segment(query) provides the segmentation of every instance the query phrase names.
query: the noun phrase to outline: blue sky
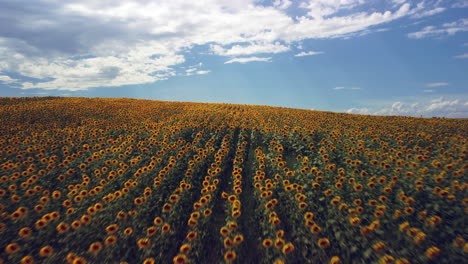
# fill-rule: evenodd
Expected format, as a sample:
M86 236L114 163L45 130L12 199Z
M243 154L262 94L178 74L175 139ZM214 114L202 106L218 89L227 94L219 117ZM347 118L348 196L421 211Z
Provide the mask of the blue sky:
M468 118L468 0L423 0L419 1L383 0L203 0L198 1L176 0L69 0L1 0L0 8L0 96L44 96L119 97L140 98L173 101L216 102L267 105L363 114L460 117Z

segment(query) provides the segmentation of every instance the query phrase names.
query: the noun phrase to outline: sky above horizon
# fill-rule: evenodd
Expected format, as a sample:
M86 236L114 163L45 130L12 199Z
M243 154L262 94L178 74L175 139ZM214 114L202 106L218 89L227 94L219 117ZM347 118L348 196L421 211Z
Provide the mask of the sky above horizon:
M172 101L209 102L266 105L363 114L456 117L468 118L468 0L297 0L152 0L68 0L0 0L0 97L40 96L115 97L137 98Z

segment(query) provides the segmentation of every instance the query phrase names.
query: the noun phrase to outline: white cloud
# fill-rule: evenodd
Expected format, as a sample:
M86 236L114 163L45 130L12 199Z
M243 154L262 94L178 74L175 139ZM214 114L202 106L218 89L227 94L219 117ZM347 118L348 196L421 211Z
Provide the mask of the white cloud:
M325 52L315 51L310 51L308 52L301 52L297 54L293 55L297 57L307 56L316 55L322 54Z
M333 1L327 0L309 0L308 3L303 2L300 6L305 9L308 9L308 16L318 19L331 15L341 10L346 9L351 9L366 2L363 0L331 0Z
M426 89L422 91L426 93L432 93L436 91L432 89Z
M468 57L468 53L463 53L465 54L459 54L461 55L454 56L454 58L463 59L467 59Z
M238 63L258 62L271 62L272 57L257 57L254 56L250 57L234 58L232 59L227 61L223 64L228 64L237 62Z
M185 70L185 76L200 75L207 74L212 71L208 70L202 70L199 68L203 66L203 63L201 62L199 63L194 65L189 67L189 68Z
M280 9L286 9L290 7L292 3L292 1L290 0L275 0L273 3L274 6Z
M436 87L447 86L450 84L447 82L435 82L431 83L426 83L426 86L429 87Z
M388 107L384 107L379 109L361 108L351 108L345 111L349 113L375 115L393 115L433 117L466 118L468 118L468 100L456 99L445 99L441 97L436 99L414 102L405 102L399 101L391 103Z
M464 8L468 7L468 1L466 0L462 0L460 1L459 1L453 4L452 7L455 8Z
M361 90L361 88L359 87L348 87L342 86L338 86L331 89L336 90Z
M371 109L365 108L351 108L347 110L346 109L346 113L359 114L364 115L368 115L372 114L370 110Z
M22 82L22 89L36 88L66 90L84 90L94 87L149 83L169 78L178 74L205 74L205 70L184 72L187 53L195 52L194 46L210 45L212 52L216 55L236 57L225 63L259 61L271 61L271 57L258 57L257 54L275 54L289 51L291 45L295 45L306 39L338 38L356 36L382 30L381 25L419 12L424 8L405 1L393 1L399 5L387 7L375 5L368 9L364 0L310 0L301 2L288 0L276 0L269 4L258 0L206 0L202 1L170 0L149 1L145 0L126 0L104 1L82 0L56 1L40 0L32 1L19 0L10 2L27 8L5 9L9 5L1 6L0 19L4 28L11 28L11 37L0 37L0 71L17 73L29 77L44 80L36 83ZM289 15L284 9L303 8L307 14L299 17ZM369 11L361 11L364 6Z
M197 76L198 75L202 75L207 74L211 71L209 70L200 70L196 71Z
M272 43L274 44L268 43L259 44L243 45L235 45L228 49L225 49L219 45L211 45L211 49L214 54L225 56L236 56L247 55L267 53L281 53L289 50L289 47L285 46L278 42Z
M434 15L442 12L446 10L446 8L442 7L438 7L431 9L422 11L422 12L415 13L415 14L411 16L414 18L421 18Z
M427 26L420 30L421 31L413 32L408 34L408 37L412 38L419 39L427 37L438 37L448 35L450 36L456 34L457 32L461 32L468 31L468 19L458 19L460 20L449 23L446 23L438 27L434 26Z
M9 83L15 82L18 80L14 79L13 79L6 75L0 75L0 82Z
M309 17L299 17L298 22L289 26L286 32L282 32L281 37L288 41L298 41L310 38L329 38L348 37L353 34L359 34L373 26L375 26L389 22L412 14L418 10L416 8L411 10L410 4L406 3L394 11L376 12L371 13L357 12L347 16L335 16L323 18L310 19ZM324 11L322 12L329 13Z

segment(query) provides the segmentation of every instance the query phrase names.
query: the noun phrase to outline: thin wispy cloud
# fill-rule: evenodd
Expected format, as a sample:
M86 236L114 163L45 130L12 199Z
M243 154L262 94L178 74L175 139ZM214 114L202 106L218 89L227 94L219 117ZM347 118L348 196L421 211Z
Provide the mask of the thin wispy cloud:
M435 15L441 13L447 9L443 7L438 7L431 9L416 13L413 15L411 16L414 18L421 18Z
M338 86L331 89L336 90L361 90L361 88L359 87L348 87L342 86Z
M461 59L467 59L468 57L468 53L463 53L465 54L462 54L454 56L454 58Z
M223 64L237 63L241 63L256 62L271 62L272 57L257 57L253 56L251 57L234 58L232 59L227 61Z
M310 51L308 52L301 52L297 54L293 55L296 57L309 56L322 54L325 52L315 51Z
M445 23L439 26L427 26L418 31L407 34L409 38L420 39L430 37L451 36L459 32L463 32L468 31L468 19L463 18L453 22Z
M280 53L288 51L290 48L278 42L272 43L274 44L268 43L257 43L249 45L235 45L227 49L224 48L220 45L212 45L211 48L212 52L217 55L228 56L237 56L257 54L268 53Z
M447 86L450 84L447 82L434 82L430 83L426 83L426 86L429 87L438 87Z
M459 0L451 6L453 7L451 8L464 8L468 7L468 1L466 0Z

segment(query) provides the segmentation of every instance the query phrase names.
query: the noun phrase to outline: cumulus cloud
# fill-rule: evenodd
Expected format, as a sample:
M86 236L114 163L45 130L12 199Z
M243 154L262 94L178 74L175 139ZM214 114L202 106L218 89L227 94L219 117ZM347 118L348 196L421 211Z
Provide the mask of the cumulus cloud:
M240 63L257 62L271 62L272 57L259 57L254 56L250 57L234 58L232 59L227 61L223 64L237 63L235 62Z
M297 57L307 56L316 55L322 54L325 52L315 51L310 51L308 52L301 52L297 54L293 55Z
M440 26L427 26L423 28L419 31L410 33L408 35L409 38L419 39L428 37L432 37L449 36L456 34L457 32L461 32L468 31L468 19L460 19L456 21L448 23L445 23Z
M273 54L291 51L289 46L306 39L338 38L362 35L381 30L380 25L424 11L425 7L405 1L396 1L389 7L376 5L363 12L361 6L371 5L363 0L310 0L306 1L276 0L270 2L254 0L207 0L203 1L165 0L156 1L136 0L97 1L87 0L52 1L48 0L3 0L0 9L0 72L10 72L36 80L19 82L22 89L36 88L66 90L84 90L94 87L148 83L166 79L180 74L185 75L186 54L192 52L194 47L205 46L215 55L235 57L225 63L256 61L271 61L271 57L258 57L257 54ZM286 10L291 8L303 10L304 16L289 16ZM189 74L205 74L207 70L197 70Z
M425 101L413 102L403 102L399 101L391 103L388 107L384 107L379 109L361 108L351 108L345 111L348 113L372 115L397 115L412 116L435 117L462 118L468 118L468 101L460 99L445 99L441 97L434 99Z
M426 86L429 87L436 87L447 86L450 84L446 82L433 82L431 83L427 83Z

